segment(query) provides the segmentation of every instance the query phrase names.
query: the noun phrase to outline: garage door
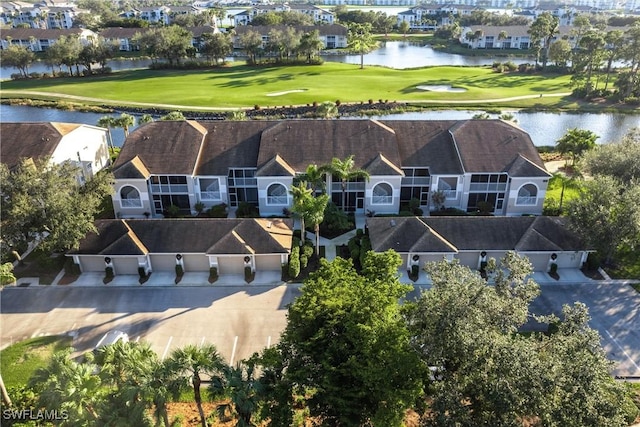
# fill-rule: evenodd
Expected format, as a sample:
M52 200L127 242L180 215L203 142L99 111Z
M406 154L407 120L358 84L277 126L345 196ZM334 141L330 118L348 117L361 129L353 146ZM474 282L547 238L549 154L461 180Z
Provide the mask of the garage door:
M113 262L115 273L116 275L129 274L138 274L138 261L136 257L130 258L125 258L113 257Z
M256 271L280 271L281 269L280 255L267 255L259 256L259 255L255 257L256 263Z
M219 269L219 274L244 274L244 265L243 256L232 256L228 257L220 256L218 258Z
M174 254L155 254L150 256L153 271L175 271L176 259Z
M205 272L209 272L209 261L207 255L193 254L185 254L183 259L184 263L185 271L192 272L200 271Z
M518 255L526 256L532 264L534 271L545 272L547 271L549 259L550 259L550 254L530 254L522 253Z
M81 271L86 272L105 272L105 267L104 256L81 256L79 257L81 265Z

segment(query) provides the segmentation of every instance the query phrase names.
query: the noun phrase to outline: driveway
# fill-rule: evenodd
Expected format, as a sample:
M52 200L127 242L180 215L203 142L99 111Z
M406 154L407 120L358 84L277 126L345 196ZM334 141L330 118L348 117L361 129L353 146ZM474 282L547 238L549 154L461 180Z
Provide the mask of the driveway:
M169 287L135 288L39 286L26 288L5 288L0 295L0 346L4 348L12 343L31 337L58 334L72 334L74 347L79 353L92 349L108 330L117 329L128 333L131 340L146 340L159 356L166 357L173 349L190 344L214 343L227 362L233 363L277 342L286 324L286 307L298 290L287 286Z

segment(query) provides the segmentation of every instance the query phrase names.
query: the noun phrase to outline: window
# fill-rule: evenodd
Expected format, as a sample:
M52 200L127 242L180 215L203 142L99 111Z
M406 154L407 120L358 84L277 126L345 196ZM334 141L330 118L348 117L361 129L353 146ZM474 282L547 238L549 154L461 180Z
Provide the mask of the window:
M372 204L393 204L393 193L392 188L389 184L385 183L381 183L376 185L373 189Z
M519 205L535 205L537 202L537 187L533 184L525 184L519 189L516 204Z
M457 181L458 181L457 177L447 177L445 178L441 177L438 181L438 190L445 194L448 199L455 199L457 195Z
M214 178L210 179L200 179L200 194L201 200L220 200L221 198L219 181L218 178Z
M124 186L120 191L121 206L124 208L131 207L129 208L136 207L142 207L142 203L139 192L137 189L131 186Z
M288 205L288 199L286 187L284 185L275 183L277 184L272 184L268 187L267 192L267 204L272 205Z

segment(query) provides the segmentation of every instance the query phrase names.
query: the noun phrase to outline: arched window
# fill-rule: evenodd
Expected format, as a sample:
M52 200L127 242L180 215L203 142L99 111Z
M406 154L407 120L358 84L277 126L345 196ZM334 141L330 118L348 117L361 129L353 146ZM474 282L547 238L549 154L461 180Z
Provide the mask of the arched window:
M270 185L267 190L267 204L272 205L287 205L288 203L287 191L285 186L281 184L276 183Z
M532 184L524 184L519 190L516 205L535 205L537 202L537 194L538 190L536 186Z
M373 189L372 204L393 204L393 193L392 188L389 184L385 183L378 183Z
M135 188L131 186L123 186L120 191L120 201L123 208L130 207L128 208L138 207L142 207L142 203L139 191Z

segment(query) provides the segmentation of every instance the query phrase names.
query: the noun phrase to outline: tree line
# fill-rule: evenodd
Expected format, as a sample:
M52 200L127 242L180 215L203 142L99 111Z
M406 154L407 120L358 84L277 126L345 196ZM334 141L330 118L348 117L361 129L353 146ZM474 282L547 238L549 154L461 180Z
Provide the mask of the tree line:
M214 417L241 426L268 425L277 426L304 425L306 418L322 426L401 426L409 410L426 426L475 425L512 426L520 425L605 426L627 426L639 414L625 385L612 379L598 333L589 327L587 307L579 303L565 307L561 316L533 317L551 326L547 332L520 333L521 328L532 316L528 305L539 294L538 286L527 277L532 272L529 261L510 252L500 261L490 260L487 267L492 286L476 272L455 262L428 263L426 269L434 283L414 300L401 303L411 288L399 282L397 271L402 262L397 252L367 253L360 273L350 261L338 258L331 262L323 260L319 269L306 280L297 299L288 308L287 324L278 344L230 367L212 344L174 349L163 361L144 343L120 342L85 355L83 362L71 359L69 353L57 353L47 367L37 371L24 389L12 392L15 404L24 407L65 410L69 417L61 425L105 425L172 426L166 406L188 391L198 409L201 426L207 426ZM202 401L215 401L215 414L206 414Z

